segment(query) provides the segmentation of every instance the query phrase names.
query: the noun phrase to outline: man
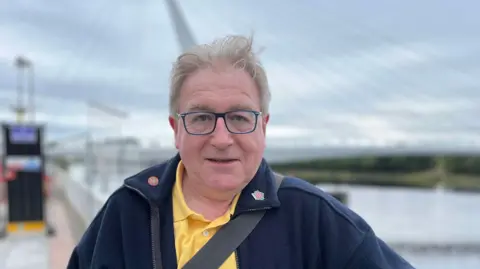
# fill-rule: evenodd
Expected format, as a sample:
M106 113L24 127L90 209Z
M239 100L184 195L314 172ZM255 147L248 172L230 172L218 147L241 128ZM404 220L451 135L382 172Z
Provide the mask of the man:
M330 196L305 181L286 176L277 191L276 179L263 157L269 115L268 110L270 95L266 74L252 50L252 40L239 36L230 36L210 44L196 47L178 57L172 72L170 95L170 114L169 121L175 136L175 144L179 154L166 162L143 171L125 180L124 185L113 193L91 224L71 256L68 268L182 268L224 225L255 212L265 212L261 220L236 250L228 254L220 269L274 268L373 269L400 269L413 268L378 238L364 220Z

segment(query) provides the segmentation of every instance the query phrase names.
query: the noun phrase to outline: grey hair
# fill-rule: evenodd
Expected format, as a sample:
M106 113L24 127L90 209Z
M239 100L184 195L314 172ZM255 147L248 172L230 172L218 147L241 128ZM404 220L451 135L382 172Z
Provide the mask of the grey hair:
M257 56L252 47L253 42L253 38L237 35L231 35L215 40L212 43L199 45L193 47L180 55L176 60L171 71L171 75L169 101L169 109L172 116L178 114L178 101L180 96L180 92L184 82L188 76L203 68L209 67L212 68L219 63L226 63L235 68L240 68L246 71L254 81L259 91L261 111L265 114L268 113L271 96L266 73Z

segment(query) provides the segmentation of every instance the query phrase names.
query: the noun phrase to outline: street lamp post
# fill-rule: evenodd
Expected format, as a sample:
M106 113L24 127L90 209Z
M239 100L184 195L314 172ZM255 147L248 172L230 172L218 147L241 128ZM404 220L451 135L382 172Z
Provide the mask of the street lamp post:
M29 117L30 122L34 123L35 121L36 115L35 109L36 111L35 104L35 83L34 79L35 77L34 66L32 62L30 62L29 74L29 78L28 99L28 103Z
M14 63L17 69L17 103L13 107L13 109L16 114L17 122L24 122L25 113L28 111L30 112L30 121L35 121L34 102L34 78L33 63L28 59L22 56L17 56ZM26 79L26 71L28 71L28 77L29 75L27 86L28 109L25 107L23 98L24 92L24 83Z

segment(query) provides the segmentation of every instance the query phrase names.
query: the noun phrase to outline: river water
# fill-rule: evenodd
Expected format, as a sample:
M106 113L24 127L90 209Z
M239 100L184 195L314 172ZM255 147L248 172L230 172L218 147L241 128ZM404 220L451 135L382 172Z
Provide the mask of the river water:
M480 194L451 192L442 190L415 190L403 188L391 188L363 186L341 186L319 185L323 190L344 192L348 194L347 202L348 206L360 215L371 225L378 236L393 245L398 244L405 246L400 252L403 257L418 268L433 269L480 269L480 252L472 251L466 251L458 246L467 244L480 246ZM426 246L421 253L415 249L417 245ZM438 247L452 245L450 250L439 249Z
M421 254L403 253L399 253L407 260L418 269L480 269L480 253L474 254L454 254L446 255L431 253L433 254Z

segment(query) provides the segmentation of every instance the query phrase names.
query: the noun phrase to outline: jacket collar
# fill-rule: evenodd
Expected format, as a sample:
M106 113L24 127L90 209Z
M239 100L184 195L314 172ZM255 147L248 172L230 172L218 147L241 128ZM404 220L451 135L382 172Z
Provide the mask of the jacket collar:
M161 164L151 167L125 180L124 185L128 188L133 189L139 193L152 203L160 207L169 203L165 203L166 199L171 199L172 192L176 177L176 169L181 158L178 153L174 157ZM238 201L234 216L247 211L251 211L272 208L281 206L275 188L275 180L272 171L265 160L263 159L257 172L249 184L243 189ZM253 194L257 194L256 199Z

